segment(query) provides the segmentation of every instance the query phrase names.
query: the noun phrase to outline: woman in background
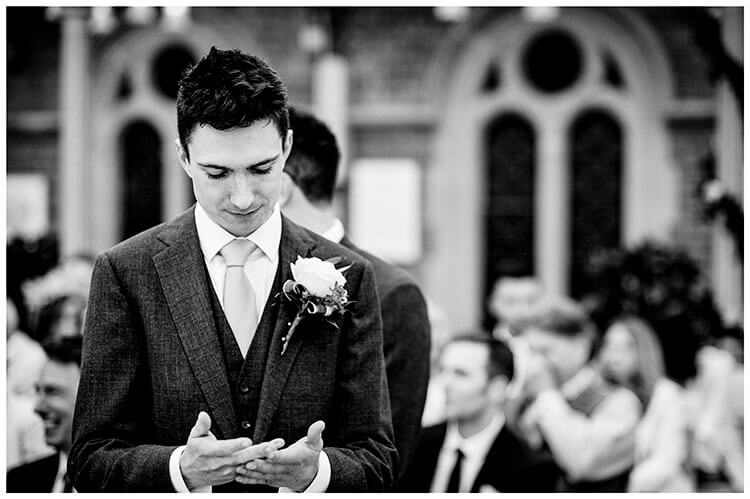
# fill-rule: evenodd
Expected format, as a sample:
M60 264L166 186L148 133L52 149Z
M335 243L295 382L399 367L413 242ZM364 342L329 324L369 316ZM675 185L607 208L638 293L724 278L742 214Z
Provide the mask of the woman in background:
M693 480L685 469L688 450L688 436L683 389L676 383L665 377L662 349L654 332L644 321L635 317L623 317L614 321L606 331L595 364L604 378L610 382L627 388L634 392L644 406L644 415L636 430L635 464L629 479L627 492L685 492L694 490Z

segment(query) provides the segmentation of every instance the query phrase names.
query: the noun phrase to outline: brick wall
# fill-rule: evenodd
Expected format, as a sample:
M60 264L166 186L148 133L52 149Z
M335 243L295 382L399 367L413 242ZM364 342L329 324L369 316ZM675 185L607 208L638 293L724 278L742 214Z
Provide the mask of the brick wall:
M705 275L710 275L711 267L711 225L704 217L702 211L702 205L697 195L697 189L702 177L701 162L710 149L713 130L713 124L705 121L693 122L674 123L671 128L672 132L672 146L675 162L678 168L680 195L679 220L675 227L674 240L675 244L685 249L698 263Z

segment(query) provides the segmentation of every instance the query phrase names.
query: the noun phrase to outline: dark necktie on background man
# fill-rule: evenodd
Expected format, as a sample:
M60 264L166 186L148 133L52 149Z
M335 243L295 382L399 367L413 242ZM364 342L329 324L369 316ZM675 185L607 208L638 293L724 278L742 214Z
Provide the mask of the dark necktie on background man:
M460 449L456 449L456 459L454 467L450 475L448 483L446 490L447 493L456 493L459 491L461 472L464 456Z
M251 343L257 324L257 317L255 293L251 284L244 270L245 263L249 256L257 247L254 243L246 239L234 239L222 248L220 252L226 263L226 269L223 300L225 314L244 358Z

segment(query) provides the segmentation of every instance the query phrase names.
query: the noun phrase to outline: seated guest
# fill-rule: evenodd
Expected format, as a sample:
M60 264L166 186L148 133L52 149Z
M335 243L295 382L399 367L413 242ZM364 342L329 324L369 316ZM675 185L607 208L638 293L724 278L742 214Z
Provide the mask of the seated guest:
M513 356L506 344L487 335L472 334L455 337L442 349L439 362L440 371L445 389L447 422L423 429L414 459L406 469L403 479L394 489L400 492L470 492L489 491L512 492L553 491L556 480L556 468L552 462L543 460L526 445L523 440L507 427L502 409L506 388L513 375Z
M43 423L34 410L34 386L46 361L46 356L41 346L19 328L19 311L14 300L9 297L7 301L6 316L7 347L6 440L6 468L10 469L27 462L36 460L53 453L53 449L45 443Z
M546 447L564 475L558 490L570 492L614 492L626 490L628 476L634 461L635 431L641 415L641 405L637 397L628 389L611 385L587 365L596 333L593 324L580 306L568 299L548 297L537 304L534 312L527 317L521 333L536 356L529 366L525 388L531 402L523 409L519 422L522 432L533 446Z
M634 317L623 317L612 323L604 335L602 345L597 357L598 368L603 377L614 384L630 389L639 399L645 409L645 413L635 432L635 465L630 474L627 490L631 492L694 492L692 479L685 470L688 451L688 437L685 396L682 387L665 377L662 349L655 333L644 321Z
M81 336L63 338L44 344L48 359L42 370L37 388L38 398L35 409L44 422L45 436L47 444L55 448L57 452L49 457L30 462L9 471L7 475L7 492L73 492L72 482L67 479L67 456L71 446L73 413L80 374L81 354Z

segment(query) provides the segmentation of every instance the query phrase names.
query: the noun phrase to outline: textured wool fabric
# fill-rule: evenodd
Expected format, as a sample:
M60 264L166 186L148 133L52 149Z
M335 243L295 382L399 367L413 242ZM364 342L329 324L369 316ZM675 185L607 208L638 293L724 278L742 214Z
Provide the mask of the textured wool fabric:
M168 468L172 451L185 443L200 410L209 412L212 433L220 440L242 436L243 425L251 428L253 443L282 437L288 444L299 440L316 420L325 420L324 448L331 465L331 480L327 491L382 491L391 486L396 460L383 356L382 327L372 265L361 257L302 228L283 218L277 275L254 341L263 343L262 356L252 362L261 373L256 416L246 426L235 406L211 299L212 288L200 248L192 208L174 220L138 235L99 255L95 264L85 328L82 371L74 419L73 440L68 469L77 491L173 491ZM315 317L303 320L281 356L282 341L297 312L294 304L278 299L282 283L291 277L290 264L299 256L325 258L342 257L342 265L352 265L346 273L351 309L332 324Z

